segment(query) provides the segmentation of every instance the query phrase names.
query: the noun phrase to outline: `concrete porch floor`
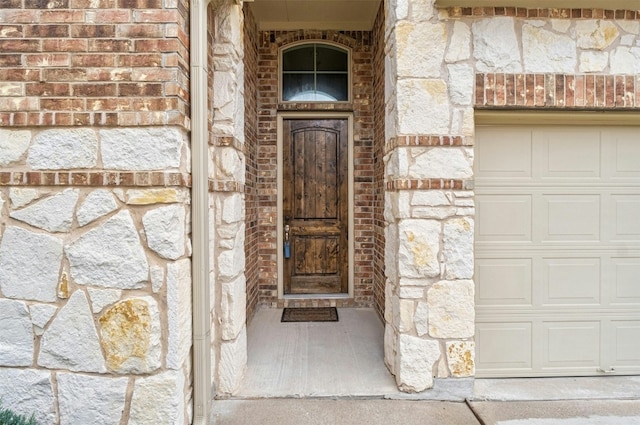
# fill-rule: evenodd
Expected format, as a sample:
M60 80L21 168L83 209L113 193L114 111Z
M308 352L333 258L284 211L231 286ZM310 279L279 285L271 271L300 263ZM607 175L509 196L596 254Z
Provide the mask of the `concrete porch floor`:
M338 309L339 322L315 322L281 323L282 309L272 309L262 308L256 312L248 328L248 369L236 398L329 397L379 397L398 392L394 379L384 364L383 342L384 328L374 309Z
M474 401L542 401L565 400L627 400L640 399L640 376L613 376L591 377L486 379L466 380L469 390L465 391L465 385L459 385L455 388L442 387L443 380L437 381L434 389L420 394L408 394L398 391L394 378L385 366L383 348L384 326L373 309L339 308L339 322L280 323L282 309L261 308L256 313L248 328L248 368L240 389L233 397L239 399L274 398L376 398L418 400L438 400L461 401L468 397ZM471 384L473 395L469 397Z

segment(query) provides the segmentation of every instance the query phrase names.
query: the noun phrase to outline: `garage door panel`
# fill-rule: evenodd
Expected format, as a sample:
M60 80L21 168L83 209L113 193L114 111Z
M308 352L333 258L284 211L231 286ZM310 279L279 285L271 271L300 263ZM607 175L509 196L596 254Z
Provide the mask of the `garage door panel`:
M594 371L600 366L600 322L596 321L584 322L577 322L563 321L561 322L544 322L542 326L543 330L543 343L547 343L542 358L542 365L543 369L564 368L583 368L588 367Z
M480 306L504 306L531 305L532 301L531 285L532 279L532 260L529 258L502 258L498 259L476 259L476 269L477 279L479 283L476 293L476 304Z
M600 137L599 132L585 131L575 132L560 130L536 130L533 134L535 154L537 165L534 169L534 174L542 178L556 177L569 178L600 177L601 173L600 160L601 152Z
M532 322L493 323L478 323L476 335L477 345L480 349L476 351L476 363L478 368L490 370L517 370L521 372L532 370Z
M619 240L640 240L640 195L634 194L615 194L611 196L612 200L612 205L615 212L615 226L612 228L616 230L612 238Z
M611 148L611 161L609 161L611 168L611 176L615 178L622 178L627 177L640 179L640 142L640 129L634 128L625 128L612 131L605 136L606 140Z
M541 240L546 241L598 241L600 237L600 195L573 195L567 194L542 195L542 207L545 212L535 224L540 225Z
M600 288L601 278L599 258L546 258L542 260L544 273L541 280L544 288L542 305L557 304L567 305L586 304L600 304Z
M613 336L613 356L612 367L630 366L638 369L640 364L640 320L634 321L611 321L611 332Z
M527 242L531 241L531 236L532 230L531 223L532 211L532 197L529 195L478 195L476 198L476 208L483 211L477 215L481 218L477 223L478 230L475 237L479 241L516 241Z
M531 134L517 130L503 129L488 130L480 136L482 139L482 144L478 144L475 153L475 158L476 168L482 173L483 177L506 178L526 178L531 177L532 143L531 138Z
M619 304L640 304L640 257L632 258L626 257L624 258L612 258L613 270L613 296L612 303Z

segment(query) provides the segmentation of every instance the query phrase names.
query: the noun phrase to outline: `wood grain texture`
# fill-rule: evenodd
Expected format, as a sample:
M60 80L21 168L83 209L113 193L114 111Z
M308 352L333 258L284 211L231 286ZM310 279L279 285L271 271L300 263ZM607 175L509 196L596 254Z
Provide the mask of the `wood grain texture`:
M285 259L284 276L285 294L348 293L348 186L347 182L348 166L348 148L347 121L342 119L326 120L284 120L283 149L283 208L284 224L290 225L290 239L292 247L292 258Z

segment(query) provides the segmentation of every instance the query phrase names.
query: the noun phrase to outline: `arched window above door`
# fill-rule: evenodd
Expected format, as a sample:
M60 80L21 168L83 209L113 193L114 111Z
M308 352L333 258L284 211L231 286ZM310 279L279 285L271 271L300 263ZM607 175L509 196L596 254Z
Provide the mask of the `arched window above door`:
M349 51L334 45L319 43L309 43L294 46L283 50L281 57L281 97L282 101L299 102L337 102L349 100Z

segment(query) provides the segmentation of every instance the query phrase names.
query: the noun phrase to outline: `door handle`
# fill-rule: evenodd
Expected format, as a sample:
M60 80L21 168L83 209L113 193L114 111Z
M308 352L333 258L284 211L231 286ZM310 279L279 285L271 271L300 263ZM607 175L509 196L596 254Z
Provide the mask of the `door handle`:
M291 250L289 237L290 227L288 224L284 226L285 235L284 240L283 252L284 256L285 259L289 259L291 256Z

